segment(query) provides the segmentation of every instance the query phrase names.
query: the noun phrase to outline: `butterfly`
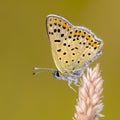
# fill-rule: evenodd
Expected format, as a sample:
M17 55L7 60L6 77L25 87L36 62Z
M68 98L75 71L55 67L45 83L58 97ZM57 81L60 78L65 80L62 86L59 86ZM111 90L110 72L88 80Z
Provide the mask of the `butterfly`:
M103 41L101 39L97 38L95 34L85 27L77 26L72 25L69 21L62 17L57 15L51 14L46 17L46 27L48 36L50 43L53 59L56 66L57 70L51 69L54 70L54 76L58 79L67 80L68 82L68 84L72 89L71 85L72 81L76 86L78 83L78 77L80 77L85 69L94 61L99 57L103 54L102 53L101 49L103 45ZM35 70L42 69L36 67Z

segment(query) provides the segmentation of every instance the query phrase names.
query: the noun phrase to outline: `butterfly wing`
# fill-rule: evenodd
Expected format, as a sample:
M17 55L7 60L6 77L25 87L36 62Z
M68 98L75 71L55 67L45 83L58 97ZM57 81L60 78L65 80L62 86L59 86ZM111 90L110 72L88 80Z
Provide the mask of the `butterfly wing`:
M70 50L68 49L69 47L68 42L71 42L69 41L68 41L67 37L69 32L72 27L72 25L65 19L59 16L53 15L48 15L46 20L47 30L48 36L50 41L52 53L53 58L56 66L58 70L62 73L69 72L70 68L67 66L70 66L69 60L71 56L70 55Z
M72 36L71 46L72 48L71 55L74 55L74 61L72 67L73 65L73 71L74 71L78 70L83 69L96 59L100 56L102 52L100 51L103 45L103 44L102 40L101 40L95 36L95 34L91 32L91 31L84 27L75 26L74 25L73 30L71 37Z
M55 64L58 70L63 74L67 73L68 74L72 74L73 71L79 69L83 68L86 65L84 64L89 64L89 62L94 60L96 55L101 48L103 43L102 42L102 41L95 36L91 31L86 28L82 27L74 26L67 20L66 19L56 15L48 15L46 21L47 31L49 38L51 46L52 53Z

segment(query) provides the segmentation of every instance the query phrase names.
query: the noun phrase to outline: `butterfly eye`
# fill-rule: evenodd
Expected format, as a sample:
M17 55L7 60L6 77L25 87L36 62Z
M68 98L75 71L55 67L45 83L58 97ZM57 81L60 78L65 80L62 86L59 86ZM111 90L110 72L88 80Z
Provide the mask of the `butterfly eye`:
M62 78L60 76L60 74L58 70L54 72L54 76L58 79Z

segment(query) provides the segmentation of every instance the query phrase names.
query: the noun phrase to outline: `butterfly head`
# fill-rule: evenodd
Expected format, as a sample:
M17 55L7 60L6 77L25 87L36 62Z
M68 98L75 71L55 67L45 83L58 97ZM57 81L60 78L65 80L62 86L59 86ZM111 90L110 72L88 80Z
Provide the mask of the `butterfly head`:
M54 72L54 77L59 80L61 79L64 80L69 80L69 77L68 79L69 75L66 73L62 74L60 71L56 70Z
M76 79L82 75L83 71L84 70L79 70L81 69L73 71L71 72L73 73L67 73L67 72L62 74L60 71L56 70L54 72L54 77L58 79L58 80L62 79L63 80L69 80L67 81Z
M57 69L54 73L55 78L60 79L61 79L61 75L59 71Z

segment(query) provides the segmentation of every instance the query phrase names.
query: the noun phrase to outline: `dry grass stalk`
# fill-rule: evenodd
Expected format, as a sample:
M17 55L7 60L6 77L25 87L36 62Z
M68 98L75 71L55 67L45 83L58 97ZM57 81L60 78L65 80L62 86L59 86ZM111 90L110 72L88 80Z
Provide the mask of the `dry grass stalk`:
M103 99L102 93L103 89L102 84L103 84L103 80L100 75L100 72L99 65L95 65L97 66L93 69L89 68L87 69L87 73L86 75L84 74L81 80L79 88L78 98L76 108L76 112L75 112L73 120L99 120L99 117L103 117L103 115L99 113L102 111L103 107L102 99Z

